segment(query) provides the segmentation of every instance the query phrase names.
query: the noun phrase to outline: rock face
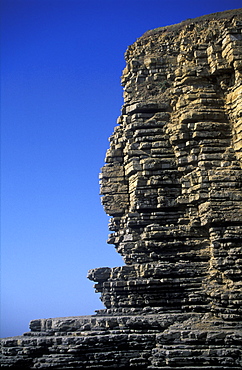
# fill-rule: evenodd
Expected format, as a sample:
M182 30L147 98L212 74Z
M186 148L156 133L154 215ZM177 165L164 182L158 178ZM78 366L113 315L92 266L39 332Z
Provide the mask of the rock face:
M97 369L124 368L152 369L241 369L241 310L242 180L242 25L241 9L206 16L176 25L149 31L128 48L126 55L127 64L122 77L124 89L124 105L113 134L100 177L102 200L105 211L111 216L109 241L124 258L126 266L111 268L106 267L89 270L88 277L93 280L106 308L91 316L34 320L30 324L31 331L20 337L3 339L3 368Z

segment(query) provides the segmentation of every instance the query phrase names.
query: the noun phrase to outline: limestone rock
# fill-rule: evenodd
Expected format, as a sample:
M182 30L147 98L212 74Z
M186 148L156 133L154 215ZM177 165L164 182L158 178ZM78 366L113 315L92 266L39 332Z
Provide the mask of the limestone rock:
M30 324L31 331L22 336L3 340L3 367L8 368L100 369L119 368L158 369L241 369L241 292L242 194L241 190L242 176L242 24L241 9L211 15L147 32L126 51L126 67L123 72L124 104L110 143L100 177L102 201L105 211L111 216L109 241L124 258L126 266L111 268L105 267L89 270L88 277L95 282L95 288L106 308L91 316L34 320Z

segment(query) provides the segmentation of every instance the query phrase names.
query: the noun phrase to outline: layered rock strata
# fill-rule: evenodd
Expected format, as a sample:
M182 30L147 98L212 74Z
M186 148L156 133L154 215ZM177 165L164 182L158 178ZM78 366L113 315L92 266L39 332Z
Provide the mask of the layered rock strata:
M242 172L242 24L241 9L207 16L147 32L126 51L126 67L123 72L124 105L113 134L100 177L102 200L105 210L111 217L109 226L111 233L108 240L124 258L125 266L112 268L104 267L88 271L88 277L95 282L95 288L106 308L91 316L35 320L30 323L31 331L23 336L3 339L4 367L29 369L42 368L65 369L127 368L150 369L240 369L242 365L241 356L241 312Z

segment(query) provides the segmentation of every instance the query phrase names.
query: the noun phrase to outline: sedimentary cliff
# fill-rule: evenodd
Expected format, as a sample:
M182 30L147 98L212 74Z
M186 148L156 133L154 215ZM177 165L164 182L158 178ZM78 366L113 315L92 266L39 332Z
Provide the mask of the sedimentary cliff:
M113 134L100 177L102 201L105 211L111 216L109 241L124 258L125 266L113 268L104 267L90 270L88 276L93 282L106 308L91 316L34 320L30 324L31 331L22 336L3 340L3 367L10 368L96 369L123 368L154 369L241 369L241 313L242 173L242 22L241 9L206 16L147 32L126 51L126 67L123 72L124 105Z

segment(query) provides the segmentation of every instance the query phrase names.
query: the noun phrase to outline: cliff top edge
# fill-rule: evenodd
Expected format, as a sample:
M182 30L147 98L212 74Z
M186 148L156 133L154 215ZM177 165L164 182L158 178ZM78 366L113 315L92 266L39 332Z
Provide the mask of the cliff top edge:
M242 8L238 8L238 9L227 10L225 11L213 13L194 18L189 18L179 23L160 27L156 28L155 29L146 31L140 38L141 39L161 33L168 32L170 33L175 32L182 28L191 24L196 24L208 21L217 20L231 20L234 18L241 18L242 20Z

